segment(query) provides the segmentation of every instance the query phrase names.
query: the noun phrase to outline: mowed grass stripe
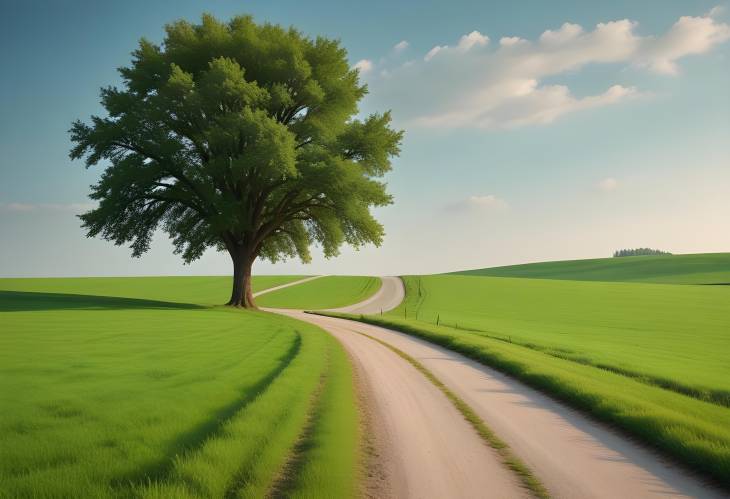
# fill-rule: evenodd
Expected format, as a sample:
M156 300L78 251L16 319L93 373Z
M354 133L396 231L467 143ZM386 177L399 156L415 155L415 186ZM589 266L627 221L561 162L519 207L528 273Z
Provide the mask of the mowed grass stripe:
M303 338L300 353L271 385L253 403L226 424L221 434L205 443L203 447L176 460L173 472L164 480L150 485L136 492L143 497L156 498L178 497L183 498L214 497L263 497L277 473L306 420L308 402L324 367L324 359L318 355L323 353L320 338Z
M320 382L314 392L310 397L309 408L307 412L306 419L294 444L280 468L277 476L272 482L269 489L265 495L270 498L279 498L288 497L295 488L295 482L301 470L307 450L310 445L314 429L314 421L320 416L319 412L321 397L324 385L326 384L326 372L320 376Z
M328 335L328 340L331 344L329 355L329 369L322 392L317 401L316 413L299 455L299 464L286 492L286 497L297 498L340 497L359 497L362 485L358 481L363 474L362 448L362 435L354 382L354 377L351 364L341 344Z
M351 374L341 347L313 326L303 325L301 352L271 385L269 389L226 424L221 435L207 441L202 449L176 459L174 472L165 480L137 490L135 494L149 498L203 498L226 497L255 498L269 496L278 484L285 483L286 497L352 497L356 488L354 479L358 474L358 427L356 415L350 411L338 412L338 407L354 408ZM297 466L290 466L294 458Z
M265 374L258 382L247 390L242 398L235 400L230 404L217 410L210 415L210 419L178 436L177 439L179 444L171 456L167 456L154 466L141 469L137 472L135 477L130 480L121 479L116 482L118 488L146 486L153 482L164 481L168 479L181 456L192 454L212 440L220 437L226 430L227 425L253 401L268 390L270 386L290 364L300 352L302 342L301 334L297 332L294 340L288 350L278 359L278 363L270 372ZM242 357L241 362L246 362L249 355Z

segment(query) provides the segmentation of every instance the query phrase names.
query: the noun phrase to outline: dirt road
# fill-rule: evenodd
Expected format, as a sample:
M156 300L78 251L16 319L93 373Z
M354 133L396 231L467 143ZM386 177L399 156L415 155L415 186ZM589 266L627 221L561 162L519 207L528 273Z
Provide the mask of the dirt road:
M341 341L355 362L379 435L383 468L390 471L386 478L394 497L493 497L504 498L525 496L526 492L452 405L422 374L393 352L364 334L392 345L417 360L467 403L535 474L555 498L605 498L728 497L632 441L513 379L446 349L401 333L357 322L308 314L297 311L285 311L290 315L322 327ZM346 308L353 313L366 313L389 309L402 291L388 286L379 298Z
M514 475L502 464L496 452L487 446L446 397L416 369L383 345L350 330L350 323L294 311L286 311L289 316L319 325L342 342L354 362L368 408L369 416L377 436L378 467L385 472L384 483L372 494L378 497L413 498L472 498L491 497L498 498L529 497Z
M372 296L362 302L352 305L335 309L328 310L334 312L357 314L376 314L388 311L398 306L405 297L405 292L402 280L398 277L381 277L382 284L380 289Z
M321 275L313 276L305 278L284 284L265 289L255 293L253 293L254 298L262 295L282 289L300 284L323 277L325 277Z

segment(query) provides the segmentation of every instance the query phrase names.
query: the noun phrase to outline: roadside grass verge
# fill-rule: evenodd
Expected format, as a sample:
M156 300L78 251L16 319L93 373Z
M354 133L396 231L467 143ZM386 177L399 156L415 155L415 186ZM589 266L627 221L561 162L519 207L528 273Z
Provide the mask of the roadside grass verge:
M310 310L342 307L360 302L370 297L380 289L381 283L379 278L364 276L325 276L302 284L271 292L261 296L256 301L257 305L262 307L279 308L306 309Z
M361 486L357 479L362 475L362 452L353 453L352 449L360 448L362 439L360 419L356 397L351 363L340 344L328 334L327 339L332 345L329 357L329 371L313 408L311 420L306 432L302 434L295 453L290 454L290 463L296 472L285 476L285 480L279 491L281 497L298 498L339 497L343 498L360 496Z
M292 476L291 495L349 497L357 486L360 452L357 414L348 362L339 343L317 327L274 314L138 299L72 294L72 298L47 292L19 291L9 301L0 294L0 422L0 497L126 497L170 492L165 497L253 497L272 488L305 428L311 428L301 465ZM337 479L318 480L333 470Z
M390 317L372 316L357 316L346 314L326 314L356 320L406 333L443 346L511 376L621 430L671 457L678 462L716 481L727 490L730 486L726 478L730 475L730 409L645 384L618 374L546 355L540 352L451 327L440 326Z

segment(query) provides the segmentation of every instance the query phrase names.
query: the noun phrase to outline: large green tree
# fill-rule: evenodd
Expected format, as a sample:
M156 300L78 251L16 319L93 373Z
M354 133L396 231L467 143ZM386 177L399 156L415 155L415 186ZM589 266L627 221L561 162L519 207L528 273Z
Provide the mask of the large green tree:
M119 69L124 85L101 89L101 100L108 116L92 116L90 124L78 121L71 126L72 158L85 158L87 167L103 162L107 167L89 195L99 206L80 216L88 237L100 236L118 245L130 244L134 257L145 252L157 227L166 230L185 262L196 260L209 246L229 253L233 263L233 286L229 305L255 307L251 289L251 267L257 256L272 261L295 256L309 262L311 244L320 244L326 256L334 256L344 242L357 247L369 243L380 245L384 232L369 210L393 202L380 178L391 168L390 158L398 154L402 132L391 129L389 113L372 115L363 120L354 119L359 101L366 93L339 42L319 37L314 40L291 28L255 23L250 16L240 16L225 24L206 14L199 26L181 20L167 26L164 42L158 46L142 38L130 66Z

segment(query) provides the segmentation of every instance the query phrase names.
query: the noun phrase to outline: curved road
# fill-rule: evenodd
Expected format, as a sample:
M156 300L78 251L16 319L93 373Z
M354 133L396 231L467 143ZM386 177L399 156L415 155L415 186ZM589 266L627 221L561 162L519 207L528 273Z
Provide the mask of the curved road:
M364 335L386 342L416 359L468 404L485 422L532 470L554 498L605 498L728 497L622 436L509 377L449 350L399 332L353 321L280 310L287 314L322 327L342 342L354 361L376 436L374 441L385 476L377 497L390 493L396 497L430 498L519 497L527 495L511 472L502 465L496 453L485 444L440 391L412 366L389 349ZM378 313L395 307L403 297L403 283L397 278L385 278L381 291L365 302L338 310L353 313Z
M369 431L376 454L378 476L368 486L370 496L377 498L473 498L489 496L498 498L529 497L515 476L503 466L497 453L485 445L469 424L438 389L410 364L386 347L360 334L353 334L349 327L360 323L307 314L301 311L270 309L320 326L338 339L349 353L355 367L360 392L365 401ZM353 306L335 309L340 312L361 313L379 313L395 307L403 300L404 292L400 278L383 278L383 284L373 297Z
M402 280L398 277L381 277L381 287L373 296L359 303L344 307L333 309L329 309L330 312L335 312L357 314L376 314L394 309L402 302L405 297L405 290Z

